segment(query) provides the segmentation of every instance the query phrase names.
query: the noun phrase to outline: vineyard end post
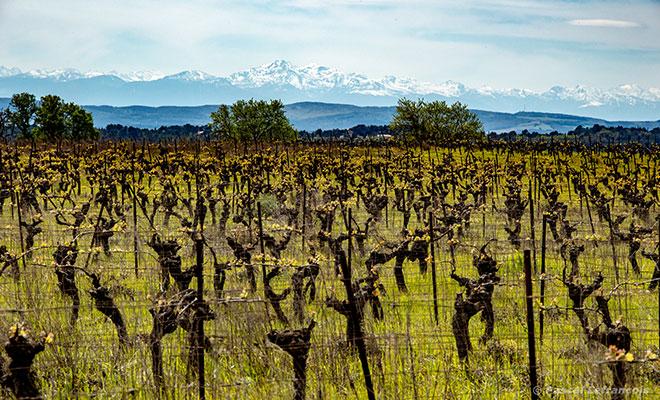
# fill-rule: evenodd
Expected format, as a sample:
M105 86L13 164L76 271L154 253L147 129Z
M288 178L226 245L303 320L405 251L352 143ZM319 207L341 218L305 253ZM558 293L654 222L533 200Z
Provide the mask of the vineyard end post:
M433 298L434 314L435 324L438 325L438 312L437 289L436 264L435 260L434 229L434 215L432 211L429 214L429 236L430 242L431 262L432 282Z
M134 248L134 270L136 278L138 277L139 264L138 243L139 241L137 213L136 182L135 173L135 155L136 151L135 146L135 142L133 142L132 156L131 171L133 188L132 191L133 197L132 201L133 215L133 227L134 231L133 234L134 238L133 242Z
M528 339L529 363L529 370L531 397L532 400L539 400L538 390L537 367L535 345L534 325L533 302L532 277L532 267L531 254L530 250L524 250L524 257L525 283L526 303L527 317Z
M547 222L545 213L542 218L542 226L541 249L541 271L540 292L540 296L541 308L539 314L539 328L540 332L539 337L539 342L541 346L543 342L544 326L544 312L545 284L546 262L546 248L547 226Z
M197 330L196 334L197 338L195 345L199 347L197 350L198 362L198 378L199 400L205 400L205 377L204 354L205 350L204 346L205 340L204 327L204 323L203 319L199 318L196 320L197 326ZM195 238L196 258L197 292L197 297L200 304L203 300L203 287L204 283L203 276L204 248L204 240L201 233L198 232Z
M533 265L534 273L537 274L537 263L536 240L535 227L534 204L534 200L532 194L532 183L531 178L529 182L528 195L529 208L530 220L530 232L531 244L533 259Z

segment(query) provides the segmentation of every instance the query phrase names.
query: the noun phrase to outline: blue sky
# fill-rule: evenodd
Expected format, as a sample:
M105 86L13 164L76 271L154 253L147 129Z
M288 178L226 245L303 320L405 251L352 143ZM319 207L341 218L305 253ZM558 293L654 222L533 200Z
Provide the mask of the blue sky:
M393 75L434 82L453 80L472 86L511 87L543 90L555 85L572 86L578 84L604 88L632 82L645 87L660 87L660 1L557 1L523 0L432 1L342 0L237 1L111 0L0 0L0 65L24 69L72 67L82 70L117 71L155 70L167 73L196 69L221 76L278 59L285 59L295 64L317 63L378 78Z

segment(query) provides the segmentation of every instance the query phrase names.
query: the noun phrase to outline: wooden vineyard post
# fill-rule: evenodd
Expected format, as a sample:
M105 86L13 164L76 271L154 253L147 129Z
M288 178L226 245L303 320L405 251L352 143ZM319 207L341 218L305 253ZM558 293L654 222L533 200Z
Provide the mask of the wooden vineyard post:
M612 254L612 258L615 275L615 280L616 278L615 284L618 285L620 279L617 261L616 250L615 244L614 241L614 235L612 223L611 218L608 220L609 234L609 241L611 246ZM608 207L608 212L609 210L609 205Z
M533 262L534 273L537 274L537 256L536 252L535 231L535 224L534 207L534 203L532 193L532 184L530 179L529 185L528 196L529 207L530 213L530 231L532 248Z
M526 303L527 317L528 339L529 363L529 375L530 381L531 399L535 400L539 399L539 395L537 375L537 369L535 347L534 322L533 305L532 275L531 260L531 254L530 250L524 250L524 257L525 283Z
M343 279L352 320L355 321L354 325L355 341L358 349L358 353L362 368L369 400L375 400L375 395L370 372L362 328L362 318L358 311L352 286L351 265L352 241L352 211L350 207L348 210L348 251L346 263L341 263Z
M436 264L435 262L434 229L434 215L432 211L429 211L429 229L431 261L432 283L433 296L434 316L435 322L437 326L438 323L438 312L437 289Z
M132 192L133 196L133 222L134 236L133 240L134 248L134 270L136 278L138 277L139 264L138 245L138 237L137 214L137 195L135 173L135 143L133 143L132 166L132 180L133 188Z
M388 167L384 167L383 169L384 185L384 193L387 199L388 199L386 203L385 204L385 222L386 228L389 228L389 206L388 189L387 168Z
M495 160L494 177L493 182L495 198L499 200L499 179L498 172L497 172L499 167L498 156L498 151L496 148L495 155Z
M615 275L615 285L619 285L620 280L620 276L618 267L616 251L612 221L610 216L608 220L609 232L609 242L611 247L612 255L612 259ZM618 303L619 309L619 313L621 313L621 297L617 296ZM608 214L611 215L610 210L608 204Z
M573 203L572 202L571 185L570 173L568 169L566 171L566 177L568 190L569 200L569 204Z
M197 341L194 346L197 346L198 380L199 399L201 400L205 399L205 377L204 354L205 350L204 345L205 341L204 326L204 320L201 318L196 318L196 331ZM196 267L197 289L197 301L201 303L203 300L203 289L204 281L203 276L204 248L204 241L202 235L202 233L198 232L195 237L196 255Z
M20 190L16 195L17 205L18 203L17 212L18 217L19 237L20 242L21 258L24 272L26 269L25 254L24 245L24 241L22 229L22 215L20 201L21 201Z
M265 250L263 238L264 238L263 231L262 214L262 210L261 203L257 201L258 230L259 228L259 241L261 257L261 261L262 277L264 289L264 299L267 299L268 297L266 293L266 275L265 254ZM268 308L266 302L266 310Z
M547 224L545 213L542 218L542 226L541 249L541 270L540 293L540 299L541 307L539 315L539 327L540 331L539 338L540 346L543 342L544 324L544 308L545 284L546 262L546 244Z
M578 193L579 201L580 213L580 217L582 220L583 216L583 193L581 189ZM579 183L581 186L582 184L582 172L580 171L578 175Z
M11 216L13 221L14 215L14 205L17 204L16 197L16 192L15 190L11 190ZM14 162L12 166L10 163L9 181L11 189L12 188L14 188L14 182L13 178L14 174L14 170L13 167L17 167L19 166L15 163ZM14 156L14 159L16 159L16 156Z
M482 239L485 239L486 235L486 216L485 201L484 199L484 203L482 206Z
M257 201L257 215L258 219L259 241L261 258L261 262L262 280L263 287L264 303L266 318L270 325L270 320L268 304L267 283L266 265L265 260L265 255L264 236L263 231L262 210L261 203Z
M406 210L410 209L407 207L406 202L406 191L405 187L401 189L401 193L403 194L401 197L401 204L403 205L402 209L403 211L403 215L401 219L401 230L407 229L406 222ZM396 191L395 193L394 191L395 195L396 197Z
M595 229L591 212L589 199L587 194L586 194L582 197L584 197L586 207L589 219L592 234L595 234ZM589 184L588 181L587 184Z
M456 269L456 264L455 247L454 249L455 244L454 243L450 241L449 247L450 251L450 255L451 261L452 271L455 271Z
M303 189L302 212L302 220L301 229L302 235L301 233L302 245L302 251L304 252L305 248L306 232L306 224L307 202L307 191L306 184L303 179Z
M197 358L198 392L200 400L204 400L205 398L205 343L204 322L204 318L195 318L196 330L196 343L194 343ZM195 227L195 231L194 238L196 254L196 269L197 291L196 295L198 304L202 304L204 295L203 291L204 285L203 265L204 263L204 231L203 218L199 218L199 225ZM195 141L195 187L197 200L196 213L200 212L199 207L201 198L199 176L199 142Z
M659 286L657 290L658 292L658 336L659 334L658 341L658 345L660 349L660 288ZM658 255L660 258L660 214L658 214L656 218L656 219L658 223Z

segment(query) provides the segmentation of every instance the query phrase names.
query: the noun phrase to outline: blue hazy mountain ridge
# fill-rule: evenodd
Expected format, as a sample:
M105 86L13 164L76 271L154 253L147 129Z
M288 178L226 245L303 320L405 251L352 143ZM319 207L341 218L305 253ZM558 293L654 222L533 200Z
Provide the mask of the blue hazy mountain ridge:
M316 102L299 102L285 105L286 114L296 129L310 131L318 130L347 129L360 124L369 125L386 125L390 123L396 107L362 106ZM158 107L142 106L126 106L120 107L104 105L87 105L83 107L94 115L95 126L104 127L109 124L118 124L140 128L157 128L161 126L190 124L195 125L204 125L210 122L210 114L217 109L218 105L186 106L162 106ZM531 112L508 113L479 110L473 110L482 122L486 131L507 132L513 130L520 132L525 129L542 133L554 131L567 132L579 125L590 126L597 124L607 126L640 127L650 129L660 126L660 121L611 121L595 118L553 113ZM0 98L0 107L4 108L9 104L9 98Z

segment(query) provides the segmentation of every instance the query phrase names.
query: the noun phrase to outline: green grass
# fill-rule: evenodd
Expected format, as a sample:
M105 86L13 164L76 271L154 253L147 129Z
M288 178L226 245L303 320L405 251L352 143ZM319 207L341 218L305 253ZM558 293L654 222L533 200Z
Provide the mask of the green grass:
M473 211L472 224L457 250L456 261L458 275L477 277L471 264L472 250L490 238L499 239L488 248L498 261L502 283L495 289L493 300L496 320L494 339L485 345L478 342L484 326L478 315L471 320L470 333L474 348L468 365L459 362L451 329L454 297L461 289L449 277L451 264L447 243L441 240L436 248L439 313L438 325L433 318L431 272L421 276L417 264L406 262L404 267L409 293L399 293L394 282L391 262L378 268L386 291L381 297L385 314L384 321L375 321L367 310L364 325L372 375L378 399L446 398L529 398L527 339L522 254L506 242L505 217L487 207L485 214L485 236L482 231L482 211ZM7 273L0 278L0 332L8 333L11 325L22 322L35 335L52 331L56 340L36 357L33 368L46 398L96 397L106 399L155 398L148 341L152 320L148 310L159 289L160 272L154 252L145 245L151 234L147 222L140 213L140 268L137 278L133 271L133 235L130 214L127 228L111 238L112 257L97 254L90 263L90 269L101 274L104 285L124 287L132 296L114 295L128 327L132 345L123 350L119 345L114 326L95 310L87 292L91 285L83 274L76 275L81 298L80 318L74 328L69 328L70 300L59 294L51 255L58 243L68 243L71 234L55 224L52 211L44 211L44 232L35 239L37 248L16 284ZM240 298L248 284L240 271L229 271L225 299L216 299L212 290L212 265L207 251L205 269L205 295L216 313L216 320L205 323L205 332L214 345L206 355L206 382L208 399L283 399L293 397L291 358L265 339L269 329L284 329L261 300L261 279L256 295ZM536 321L540 381L547 387L572 389L610 387L611 374L604 362L606 350L602 345L587 345L575 314L570 309L565 289L559 280L563 266L557 245L548 233L546 305L557 305L546 313L543 344L538 343L538 313ZM320 251L322 272L317 281L317 299L305 309L316 321L308 363L307 398L367 398L357 354L346 348L344 317L323 305L324 298L333 292L344 299L343 285L333 272L331 256L327 249ZM622 320L632 331L634 356L642 358L647 350L658 352L657 292L648 292L644 286L625 285L609 304L614 318ZM584 239L587 249L580 259L582 276L589 281L598 270L605 276L604 294L615 286L612 262L607 226L594 219L598 240L593 240L585 208L581 215L578 200L573 193L567 219L582 222L576 237ZM166 398L196 398L196 380L186 378L187 338L181 329L163 339ZM644 399L660 393L658 363L630 364L627 387L646 391ZM401 226L401 214L389 208L389 229L380 224L369 241L365 256L353 252L353 277L364 276L367 251L381 240L396 240ZM616 251L622 281L644 281L651 278L653 264L639 256L643 277L634 276L628 265L626 244L617 242ZM16 211L6 204L0 223L4 231L3 242L14 255L20 252ZM178 220L172 219L169 227L160 233L181 240L184 268L195 264L191 243L178 228ZM301 264L307 259L310 238L304 251L300 235L296 235L282 257ZM210 244L218 251L221 261L233 261L233 256L210 223L205 231ZM540 265L541 207L536 204L537 261ZM82 266L87 256L90 235L82 238L77 265ZM278 207L273 197L262 199L266 216ZM278 292L290 284L290 270L276 280ZM523 238L529 237L529 213L523 219ZM363 208L353 210L359 223L368 218ZM617 201L615 214L630 212L621 201ZM284 304L285 311L293 322L290 297ZM656 239L647 239L642 248L652 250ZM316 220L308 231L311 238L319 228ZM535 275L534 294L539 297L539 276ZM563 180L562 201L568 202L567 187ZM590 324L600 320L599 315L589 312ZM609 394L591 394L585 398L609 398ZM501 186L496 203L501 207L503 199ZM242 229L229 222L228 232ZM267 219L264 226L284 221ZM570 164L578 166L578 156L573 156ZM420 226L413 214L411 226ZM89 216L99 213L94 206ZM334 228L341 229L338 217ZM87 185L81 198L87 198ZM538 298L533 306L539 311ZM593 307L591 297L586 304Z

